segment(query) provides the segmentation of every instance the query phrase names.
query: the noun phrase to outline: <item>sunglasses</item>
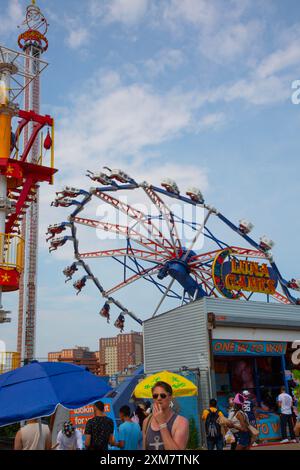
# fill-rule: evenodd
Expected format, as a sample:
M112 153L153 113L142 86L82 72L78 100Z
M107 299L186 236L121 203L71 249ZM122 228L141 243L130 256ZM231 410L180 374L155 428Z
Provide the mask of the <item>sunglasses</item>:
M161 397L163 399L167 398L167 394L163 393L157 394L158 393L154 394L153 395L153 399L158 399L156 398Z

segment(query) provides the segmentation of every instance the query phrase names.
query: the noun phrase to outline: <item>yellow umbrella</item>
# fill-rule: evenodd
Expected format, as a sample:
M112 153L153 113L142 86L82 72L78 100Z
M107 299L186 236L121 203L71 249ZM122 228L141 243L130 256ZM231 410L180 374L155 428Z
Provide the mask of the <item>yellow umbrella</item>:
M147 377L140 382L138 384L135 388L133 394L137 398L152 398L152 388L157 382L162 381L167 383L172 386L173 392L173 396L178 397L186 397L193 396L197 395L198 391L197 387L194 383L182 376L178 374L167 371L162 371Z

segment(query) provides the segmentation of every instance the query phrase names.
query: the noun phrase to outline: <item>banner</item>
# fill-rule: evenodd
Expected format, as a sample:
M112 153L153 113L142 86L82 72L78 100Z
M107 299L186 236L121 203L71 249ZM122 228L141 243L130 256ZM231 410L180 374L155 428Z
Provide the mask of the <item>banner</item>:
M278 356L286 354L287 342L266 341L228 340L220 339L222 340L215 339L212 341L213 355L232 355L255 356Z
M83 436L83 440L85 439L84 436L85 427L88 420L94 417L94 411L92 403L91 405L87 405L78 409L70 410L70 420L76 429L80 430ZM118 430L116 420L113 409L112 403L112 399L108 398L104 398L100 400L104 403L104 411L105 415L113 420L114 426L114 435L117 441L119 436L117 436Z
M257 409L257 427L259 431L259 439L263 441L270 440L277 440L281 438L280 421L280 417L274 413L267 412Z
M2 290L3 292L16 290L19 288L19 284L20 274L17 269L13 268L5 267L7 268L0 268L0 285L2 286Z

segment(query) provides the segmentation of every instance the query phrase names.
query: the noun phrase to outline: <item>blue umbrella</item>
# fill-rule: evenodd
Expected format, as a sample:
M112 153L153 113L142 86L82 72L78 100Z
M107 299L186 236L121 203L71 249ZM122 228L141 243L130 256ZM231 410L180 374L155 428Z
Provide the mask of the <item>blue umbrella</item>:
M99 400L112 388L107 385L103 379L92 374L82 367L67 363L43 362L34 361L28 365L0 375L0 427L28 419L52 415L59 403L69 409L76 409Z

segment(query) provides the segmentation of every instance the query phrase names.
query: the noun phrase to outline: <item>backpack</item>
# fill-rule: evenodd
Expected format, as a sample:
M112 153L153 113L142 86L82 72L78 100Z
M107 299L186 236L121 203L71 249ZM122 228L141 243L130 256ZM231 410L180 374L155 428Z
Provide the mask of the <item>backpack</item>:
M209 411L205 422L206 434L208 438L214 438L218 437L222 435L221 428L221 427L218 421L219 415L219 411L213 412L211 410L207 410Z

